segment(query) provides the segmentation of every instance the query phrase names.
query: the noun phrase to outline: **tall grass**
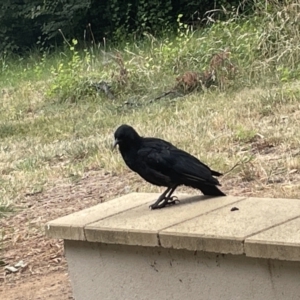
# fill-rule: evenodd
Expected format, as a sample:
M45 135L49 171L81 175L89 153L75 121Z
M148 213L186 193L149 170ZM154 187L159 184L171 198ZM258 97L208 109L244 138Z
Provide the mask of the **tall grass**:
M299 62L300 7L297 3L270 1L262 3L258 1L254 14L250 17L239 15L235 12L225 12L228 16L227 21L212 21L207 27L194 31L179 20L179 31L175 37L156 38L146 33L142 41L122 42L120 48L96 47L79 50L76 40L68 41L65 50L57 50L54 54L35 52L28 58L0 56L0 69L1 104L0 113L0 167L2 173L0 195L2 206L23 201L26 193L40 191L58 179L68 179L82 175L89 169L115 170L121 176L125 169L120 157L109 149L113 132L120 123L131 123L144 135L160 136L191 152L221 171L225 171L239 160L251 162L243 165L224 179L225 184L237 180L256 181L264 188L281 168L288 179L291 170L300 170L299 159L290 152L296 147L299 136L297 128L299 122L297 117L299 92L298 80L300 75ZM212 56L225 52L230 54L226 58L235 69L234 76L229 76L227 66L219 65L223 85L216 81L209 89L201 88L183 97L172 98L164 97L156 101L152 100L177 85L176 78L189 71L203 73L210 68ZM283 157L271 165L266 158L254 151L252 147L261 147L257 143L276 148L276 155ZM110 98L101 90L95 88L102 80L110 85L115 98ZM288 196L296 196L295 191L286 192Z

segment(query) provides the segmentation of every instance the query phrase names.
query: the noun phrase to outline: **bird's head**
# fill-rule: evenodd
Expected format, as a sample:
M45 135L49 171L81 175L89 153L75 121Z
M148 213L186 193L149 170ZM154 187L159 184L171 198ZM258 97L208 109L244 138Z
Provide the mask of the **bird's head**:
M135 132L134 128L128 125L125 124L118 127L114 134L114 141L113 148L115 148L117 144L118 145L122 147L124 145L132 145L138 142L140 138L140 137L136 131Z

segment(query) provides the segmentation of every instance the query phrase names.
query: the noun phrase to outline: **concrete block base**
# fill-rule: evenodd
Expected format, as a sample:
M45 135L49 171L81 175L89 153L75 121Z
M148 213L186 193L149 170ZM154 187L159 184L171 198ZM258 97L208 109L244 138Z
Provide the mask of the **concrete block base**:
M197 252L185 250L166 249L161 247L149 247L96 243L92 243L85 241L77 241L65 240L65 249L75 300L94 300L98 299L105 300L130 300L134 299L143 300L222 300L263 300L300 299L300 262L247 257L243 255L219 254L199 251Z

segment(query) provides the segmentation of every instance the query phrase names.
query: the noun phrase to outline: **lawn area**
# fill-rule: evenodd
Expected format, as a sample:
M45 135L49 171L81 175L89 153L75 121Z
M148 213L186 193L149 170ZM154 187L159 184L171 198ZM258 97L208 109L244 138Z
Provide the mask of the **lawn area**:
M182 24L176 37L161 39L145 34L144 40L122 43L116 49L101 45L80 50L76 40L66 42L65 48L52 53L35 51L27 58L1 56L0 61L0 86L1 90L0 123L0 166L1 174L0 205L1 238L0 243L0 264L12 266L22 259L27 265L23 272L11 273L3 271L0 279L5 299L29 299L39 296L43 299L69 299L70 292L61 242L45 239L42 226L50 220L132 191L157 191L162 190L146 183L136 175L129 172L117 150L112 152L113 133L118 126L125 123L131 125L143 136L153 136L165 139L196 156L215 170L225 173L220 179L223 191L229 195L298 198L300 193L300 152L299 148L300 132L300 53L299 42L300 18L297 7L281 7L281 14L269 12L255 14L251 19L233 16L226 22L218 22L205 29L193 32ZM46 279L51 273L56 274L58 290L48 289L50 279ZM24 298L16 296L16 290L22 286L30 292ZM46 294L38 294L34 283L38 277ZM111 95L106 88L107 83L110 87ZM199 191L189 190L193 194Z

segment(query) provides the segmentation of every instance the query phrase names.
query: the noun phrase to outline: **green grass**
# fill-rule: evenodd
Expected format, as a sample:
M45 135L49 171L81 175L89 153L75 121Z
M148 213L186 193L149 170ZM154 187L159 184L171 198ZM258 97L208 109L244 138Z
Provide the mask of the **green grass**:
M278 5L274 13L270 10L262 12L258 10L251 19L233 16L226 22L218 22L207 28L192 33L183 26L176 37L158 40L148 34L143 41L127 44L120 51L89 49L79 51L74 40L66 50L49 54L35 52L28 59L1 57L0 62L1 105L0 110L0 158L1 172L0 211L6 212L6 207L22 202L26 193L39 191L61 179L72 181L91 169L113 171L122 176L126 168L120 156L111 150L114 130L122 123L132 124L142 135L161 137L194 154L214 168L224 172L241 160L241 165L223 178L223 185L234 192L234 185L243 182L255 182L250 188L270 190L269 183L280 175L284 179L284 185L272 187L273 191L270 195L278 196L298 197L300 187L293 182L294 188L290 189L290 183L300 170L300 159L296 152L300 138L299 127L300 71L299 67L300 53L299 43L300 33L300 23L290 21L298 18L298 6ZM176 86L176 77L188 71L201 72L208 69L211 56L227 48L231 51L230 60L238 70L233 78L226 76L226 70L220 70L226 79L221 89L218 85L204 91L196 91L186 96L172 99L167 97L151 102L154 98ZM110 82L116 97L113 101L103 93L97 94L90 84L102 80ZM119 82L120 62L116 57L119 52L128 74L125 85ZM263 154L264 148L273 147L274 151ZM281 17L276 13L282 11Z

